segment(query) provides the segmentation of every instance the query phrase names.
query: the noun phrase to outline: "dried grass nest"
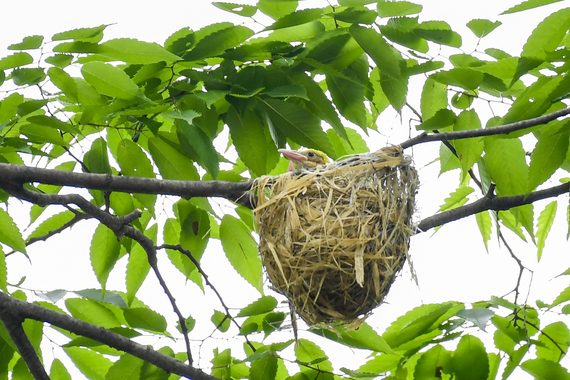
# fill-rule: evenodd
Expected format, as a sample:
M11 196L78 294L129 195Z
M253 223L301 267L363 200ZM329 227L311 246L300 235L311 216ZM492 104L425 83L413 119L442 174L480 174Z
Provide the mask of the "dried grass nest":
M402 268L408 256L409 239L412 233L411 221L415 206L414 200L418 183L418 177L409 157L405 157L400 146L390 146L373 153L357 155L311 170L302 170L277 176L266 176L258 178L254 187L258 200L255 212L260 239L259 252L268 276L275 290L287 297L293 310L309 325L343 323L357 327L374 308L381 304L396 276Z

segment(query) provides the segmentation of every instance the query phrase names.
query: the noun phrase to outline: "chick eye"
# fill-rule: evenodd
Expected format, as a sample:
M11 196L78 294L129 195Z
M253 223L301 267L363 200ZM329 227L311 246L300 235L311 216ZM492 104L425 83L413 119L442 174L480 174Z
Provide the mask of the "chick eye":
M314 157L315 155L315 153L313 152L308 152L308 156L310 157Z

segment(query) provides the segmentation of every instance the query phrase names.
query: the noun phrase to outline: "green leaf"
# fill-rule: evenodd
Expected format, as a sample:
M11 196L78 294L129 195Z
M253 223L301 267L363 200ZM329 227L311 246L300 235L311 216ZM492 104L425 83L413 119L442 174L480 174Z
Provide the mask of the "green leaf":
M493 311L487 308L475 308L473 309L464 309L458 311L457 316L464 318L475 324L481 331L486 331L486 327L491 318L496 314Z
M387 328L382 337L390 347L396 350L399 346L433 330L438 327L437 324L441 319L445 317L448 312L457 313L452 309L457 305L454 303L446 303L442 304L428 304L417 307L403 315L395 321Z
M241 317L265 314L274 310L277 305L277 301L274 297L270 296L262 296L257 300L243 308L237 315L237 317Z
M536 189L536 187L545 182L560 166L564 161L568 152L570 133L568 130L563 132L548 135L544 134L540 136L535 148L532 152L528 174L528 182L526 190L526 195Z
M554 362L558 362L565 356L563 352L567 352L570 340L570 331L567 325L563 322L557 321L542 328L538 341L541 343L536 345L537 354L537 358L542 359L550 360Z
M501 15L505 14L509 14L523 11L550 4L558 2L563 0L526 0L519 4L512 7L505 11L501 13Z
M92 267L99 282L104 290L109 274L119 257L120 249L120 245L114 232L102 224L99 224L93 235L90 248L90 258Z
M258 7L261 12L267 15L275 20L277 20L295 11L298 5L298 0L287 0L283 1L265 0L259 0L257 4Z
M27 119L30 123L49 127L73 134L78 134L80 133L79 129L75 126L69 123L64 122L55 117L51 116L39 115L35 115L37 116L32 116Z
M460 87L466 90L471 90L475 89L480 85L484 78L484 74L480 72L470 68L454 68L447 71L441 71L430 76L433 79L443 84L455 86Z
M136 380L140 379L141 369L145 362L143 360L129 354L125 353L116 361L113 364L109 369L105 377L106 380L118 379L125 380Z
M552 101L556 96L555 91L563 79L560 75L553 77L541 77L534 83L523 91L512 104L510 109L503 118L503 124L511 123L536 117L541 115L551 107Z
M214 179L217 178L219 170L219 161L218 154L213 145L212 139L207 136L201 129L183 119L176 119L175 124L181 144L186 153L191 153L191 157L196 161L210 173ZM187 147L191 148L192 152L188 151Z
M0 230L0 242L5 244L9 246L15 250L26 253L25 244L20 231L9 214L0 207L0 224L2 227Z
M475 19L467 22L467 27L479 38L484 37L490 33L502 24L500 21L492 22L488 20L484 19Z
M58 33L54 34L52 38L52 41L70 40L69 39L77 41L92 39L101 35L104 30L108 25L100 25L102 26L87 28L80 28Z
M367 127L366 108L364 102L365 89L364 84L359 83L354 80L347 80L343 78L330 75L326 75L326 80L327 86L334 103L341 114L348 120L354 123L364 129Z
M286 15L280 18L273 24L265 28L265 30L274 30L286 28L299 25L305 24L318 19L323 15L323 9L303 9Z
M7 285L7 274L6 257L1 245L0 246L0 288L4 293L8 294ZM0 350L0 358L2 357L1 352L1 348ZM1 347L1 343L0 346Z
M226 332L229 329L231 320L225 314L215 309L214 313L211 318L212 323L215 325L218 330L222 332Z
M296 97L301 98L308 101L309 100L306 89L302 86L297 84L287 85L275 87L266 91L265 94L272 97L279 98L283 98Z
M67 298L65 302L66 307L74 318L106 328L120 327L121 323L112 311L99 302L94 300L78 298Z
M472 380L483 379L487 379L489 372L489 360L483 344L477 337L469 335L464 335L461 339L454 353L451 361L454 373L458 379Z
M241 113L234 107L231 106L226 116L226 122L229 128L232 140L236 150L245 164L255 175L260 176L267 173L268 167L267 163L270 155L276 149L267 144L265 127L261 123L257 116L248 107Z
M160 172L162 178L167 179L175 180L196 181L200 178L192 160L168 143L162 139L155 137L150 137L148 140L148 144L149 152Z
M277 371L278 365L278 358L272 355L268 355L264 357L259 359L252 362L249 373L249 379L254 380L272 380L276 378Z
M35 36L30 36L24 37L23 41L21 43L9 45L7 50L28 50L35 49L39 48L42 44L44 37L40 35L33 35Z
M146 278L150 269L148 255L140 244L136 242L130 251L126 271L125 281L127 290L126 295L128 304L131 305L137 292ZM145 235L153 241L157 241L158 224L154 224L145 231Z
M366 9L348 8L340 12L335 12L334 15L335 19L341 21L349 23L366 24L373 24L378 16L377 12Z
M249 5L236 4L232 3L220 2L212 2L212 6L213 5L218 8L226 11L231 13L246 17L250 17L254 16L257 11L257 7Z
M422 354L417 363L414 370L414 379L430 379L434 378L434 374L443 372L448 373L452 372L451 369L452 354L439 344L429 349L429 350Z
M105 380L105 376L109 369L114 364L111 360L98 353L85 348L75 347L63 347L65 352L81 373L91 380Z
M150 43L134 39L124 38L120 38L107 41L100 45L99 54L109 59L121 61L131 64L148 64L163 61L167 63L170 63L181 60L181 58L165 49L156 43Z
M439 211L444 211L459 207L466 203L468 200L467 195L471 194L475 190L468 186L461 186L452 193L451 193L449 197L444 199L444 204L440 206Z
M438 110L433 116L417 126L416 127L417 130L431 130L442 129L451 125L455 123L457 117L454 112L448 109L444 108Z
M318 365L318 370L306 368L301 371L309 378L314 379L317 374L323 374L319 370L332 372L333 368L331 363L322 349L314 343L305 339L298 339L295 345L295 354L298 362L309 365L313 364Z
M502 196L510 196L524 194L526 190L528 168L525 159L525 152L519 139L494 138L494 139L485 139L485 152L484 161L492 180L496 183L498 194Z
M163 316L152 310L145 307L138 307L132 308L123 309L125 319L131 327L135 328L139 328L148 331L153 332L162 333L166 332L167 324L166 320Z
M414 33L424 39L448 46L459 48L462 44L462 40L460 35L452 31L450 27L446 22L440 21L428 21L420 24L414 29Z
M46 63L52 64L56 67L63 68L69 66L73 60L73 55L69 54L55 54L55 55L48 57L45 59ZM48 68L48 72L49 74L49 70Z
M89 168L90 172L94 173L105 174L111 174L112 172L109 160L107 146L105 139L101 138L97 138L92 144L91 148L85 155L85 165Z
M488 253L488 241L490 240L492 228L492 222L491 217L488 210L478 213L475 215L478 226L485 245L486 250Z
M20 132L28 137L32 142L41 144L50 143L63 146L67 146L67 142L63 139L60 133L52 128L38 125L26 124L20 127Z
M122 70L112 65L97 61L92 61L84 64L81 71L86 81L94 87L100 94L127 100L135 98L139 93L139 88L131 78Z
M420 106L422 115L424 122L435 116L438 111L445 109L447 109L448 102L447 95L447 85L438 82L430 77L425 81L421 96ZM455 119L453 117L453 121L447 125L452 125ZM437 129L437 126L433 127Z
M324 336L331 340L342 343L344 345L355 348L372 350L373 351L389 354L395 354L395 353L382 337L367 323L363 323L357 330L352 330L337 326L334 331L327 329L323 329L311 328L310 331L318 335Z
M402 359L401 355L395 355L381 354L374 357L366 362L366 363L359 367L358 371L359 373L380 375L388 371L393 371L397 369ZM372 376L364 376L364 378L368 378Z
M525 361L521 364L521 368L528 373L532 375L535 379L544 380L570 380L570 375L567 370L558 363L550 361L545 359L540 358L538 359L533 359Z
M262 293L263 288L262 279L262 268L261 261L257 253L257 245L248 229L239 219L227 214L223 217L220 229L220 238L226 255L231 264L242 277Z
M547 205L543 211L539 215L538 219L536 236L538 237L537 246L538 249L537 254L537 260L540 261L545 243L546 239L551 228L556 214L557 205L557 201L553 201Z
M15 84L19 86L28 85L35 85L41 83L46 77L46 75L43 68L18 68L13 70L12 74L12 78Z
M116 158L121 168L121 172L126 176L139 177L154 178L156 177L151 162L141 148L131 140L123 139L120 142L117 148ZM133 195L140 202L152 213L154 213L154 208L157 196L153 194L137 194L139 193Z
M57 214L53 215L44 221L39 225L36 228L28 237L25 241L29 241L32 239L42 237L47 237L50 232L53 232L62 227L67 223L73 219L76 215L71 211L67 210Z
M468 175L468 170L472 169L474 164L479 161L484 150L484 143L482 138L472 138L468 139L462 139L453 141L452 144L455 148L461 164L462 171L464 176ZM453 127L453 131L460 131L477 129L481 129L481 123L475 110L467 110L460 113L455 122Z
M55 358L52 362L50 369L50 371L49 376L51 380L72 380L71 376L65 367L65 366L59 359Z
M261 99L259 100L267 116L266 120L269 125L270 129L276 129L296 143L325 152L329 156L335 159L337 155L331 143L326 134L322 129L318 118L301 107L293 103L271 98Z
M0 70L4 70L18 67L33 63L34 62L33 57L29 54L25 52L17 52L13 54L0 59Z
M234 47L245 41L255 33L250 29L240 25L241 26L229 26L208 35L201 39L194 47L194 48L184 55L183 58L186 61L194 61L201 60L208 57L213 57L221 54L226 50Z
M377 1L377 7L378 15L383 18L388 17L394 17L403 16L420 13L423 9L422 5L415 4L407 1Z

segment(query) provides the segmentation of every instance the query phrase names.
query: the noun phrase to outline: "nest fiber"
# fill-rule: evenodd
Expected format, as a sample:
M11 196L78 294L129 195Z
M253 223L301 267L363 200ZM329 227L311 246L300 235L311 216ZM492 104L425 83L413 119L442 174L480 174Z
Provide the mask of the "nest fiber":
M374 153L358 155L311 170L301 170L274 177L266 176L258 179L255 187L259 202L255 210L260 238L259 252L268 276L275 289L287 297L294 312L310 325L340 323L357 324L382 302L396 276L406 261L410 236L412 232L411 223L418 180L410 159L403 156L401 147L387 147Z

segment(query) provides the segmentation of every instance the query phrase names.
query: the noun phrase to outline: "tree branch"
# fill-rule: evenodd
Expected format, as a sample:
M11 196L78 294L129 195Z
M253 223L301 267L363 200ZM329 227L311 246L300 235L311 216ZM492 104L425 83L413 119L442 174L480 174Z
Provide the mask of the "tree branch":
M0 318L4 324L6 329L17 348L19 353L25 362L30 372L36 380L50 380L50 379L33 346L25 332L22 325L24 318L19 315L15 311L10 305L3 305L0 309ZM0 296L7 297L4 293L0 292Z
M53 185L92 189L96 190L132 193L175 195L185 198L198 197L221 197L243 205L253 209L253 196L247 192L251 189L251 182L207 181L184 181L137 177L115 176L108 174L77 173L59 170L37 168L19 165L0 163L0 178L6 182L15 182L19 184L34 182Z
M526 197L523 195L504 197L496 197L489 195L469 204L447 211L428 217L419 222L416 227L423 232L440 225L466 217L487 210L501 211L510 209L514 207L530 204L539 200L557 196L568 192L570 188L570 182L557 186L533 192Z
M570 114L570 107L568 107L551 113L534 118L500 126L481 129L476 129L430 134L424 132L417 136L401 143L400 146L404 149L426 142L437 141L445 141L470 138L495 135L506 134L516 131L547 123L560 117Z
M176 359L154 350L151 347L139 344L106 329L71 317L62 313L56 312L40 306L15 299L0 291L0 310L8 310L18 318L23 319L27 318L43 322L47 322L54 326L64 329L71 332L97 341L132 355L150 363L167 372L176 374L194 380L220 380Z

